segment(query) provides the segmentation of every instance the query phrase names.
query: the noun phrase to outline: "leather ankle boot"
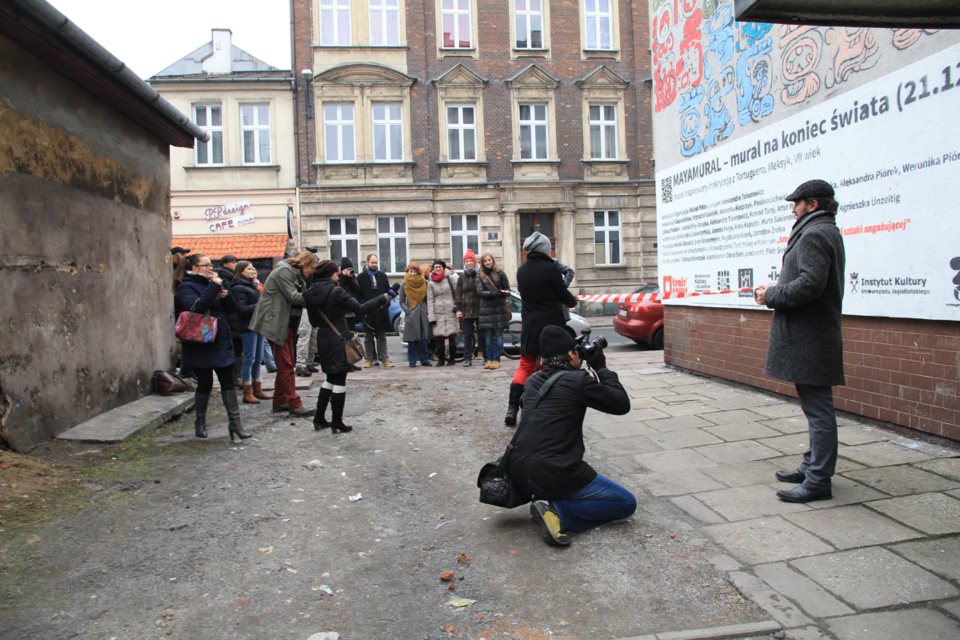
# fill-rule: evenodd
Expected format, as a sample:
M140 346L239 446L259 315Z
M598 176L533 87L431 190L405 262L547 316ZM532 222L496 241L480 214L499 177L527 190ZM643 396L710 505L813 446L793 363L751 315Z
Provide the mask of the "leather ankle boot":
M221 389L221 394L228 418L228 426L231 442L237 437L241 440L251 438L252 434L245 432L243 429L240 417L240 410L235 389Z
M345 393L332 394L331 402L332 410L332 422L330 423L331 433L343 432L346 433L352 431L353 427L343 423L343 414L345 403Z
M243 402L249 404L259 404L260 402L258 398L254 394L252 384L248 383L243 383Z
M199 438L207 438L206 414L210 396L210 394L195 393L195 435Z
M268 400L273 398L273 395L269 393L263 391L262 386L261 380L252 380L252 385L253 395L257 398L263 400Z
M317 431L330 426L325 417L325 413L332 394L332 390L328 388L321 388L318 397L318 402L313 421L314 429Z
M509 392L508 409L504 421L505 426L516 426L517 422L517 417L520 407L520 399L523 393L524 385L517 383L511 383Z

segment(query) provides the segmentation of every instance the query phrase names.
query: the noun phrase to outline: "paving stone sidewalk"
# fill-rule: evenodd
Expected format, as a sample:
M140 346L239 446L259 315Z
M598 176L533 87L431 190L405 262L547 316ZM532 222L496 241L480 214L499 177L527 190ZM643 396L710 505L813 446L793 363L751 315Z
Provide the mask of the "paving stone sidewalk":
M849 417L841 417L839 459L832 500L803 504L782 503L773 492L793 486L775 481L776 469L795 469L807 443L806 422L796 401L667 368L661 352L620 349L608 352L608 361L632 396L633 410L623 417L587 412L587 451L603 452L615 478L640 491L640 499L668 499L689 515L690 535L703 535L725 550L712 561L744 595L756 603L783 627L785 638L847 640L960 639L960 446L948 442L935 444Z

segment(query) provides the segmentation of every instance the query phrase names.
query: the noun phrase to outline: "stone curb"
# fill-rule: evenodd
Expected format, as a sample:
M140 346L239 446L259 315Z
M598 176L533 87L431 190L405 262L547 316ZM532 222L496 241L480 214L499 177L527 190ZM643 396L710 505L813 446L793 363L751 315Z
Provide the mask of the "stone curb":
M98 415L59 434L56 439L95 443L112 443L121 442L135 435L155 429L176 417L193 408L194 395L191 391L171 396L150 395Z
M750 637L759 634L771 634L781 630L782 626L773 620L707 628L645 635L622 638L617 640L719 640Z

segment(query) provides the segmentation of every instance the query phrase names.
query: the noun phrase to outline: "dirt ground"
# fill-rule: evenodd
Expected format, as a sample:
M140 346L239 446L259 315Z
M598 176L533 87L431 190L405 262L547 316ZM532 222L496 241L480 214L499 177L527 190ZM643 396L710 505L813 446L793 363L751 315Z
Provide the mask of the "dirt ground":
M570 549L544 545L525 507L507 511L479 504L474 479L481 464L499 455L512 432L501 425L507 378L493 374L462 375L459 368L442 379L416 370L358 375L350 379L346 417L358 428L348 435L313 431L309 420L274 416L267 405L244 407L245 426L256 435L244 444L230 444L221 407L214 401L208 441L193 438L192 415L116 447L53 443L27 456L4 452L0 456L0 563L0 638L306 638L322 631L339 632L341 640L446 638L600 640L761 620L766 617L720 577L709 561L720 552L698 535L670 502L639 493L640 508L632 519L576 536ZM598 453L587 457L603 473L618 476Z

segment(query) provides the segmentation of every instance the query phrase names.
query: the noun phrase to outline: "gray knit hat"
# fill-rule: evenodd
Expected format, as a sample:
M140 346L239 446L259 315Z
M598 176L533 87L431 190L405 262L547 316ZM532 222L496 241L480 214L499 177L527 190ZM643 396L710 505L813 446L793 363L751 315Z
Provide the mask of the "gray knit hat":
M523 250L529 253L532 252L536 252L548 255L550 254L551 246L550 238L539 232L534 232L523 242Z

